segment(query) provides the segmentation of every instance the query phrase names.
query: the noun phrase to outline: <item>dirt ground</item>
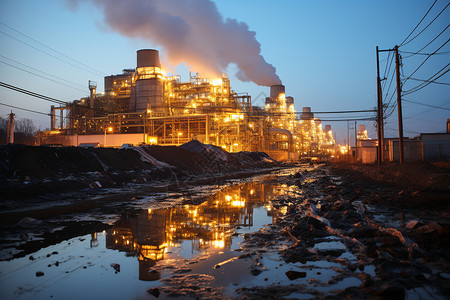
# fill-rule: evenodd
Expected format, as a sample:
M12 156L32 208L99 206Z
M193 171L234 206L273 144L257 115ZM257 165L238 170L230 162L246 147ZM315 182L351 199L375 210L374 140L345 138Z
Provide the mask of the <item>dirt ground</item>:
M269 229L247 235L243 248L249 253L255 253L262 246L283 244L289 247L279 252L286 263L300 263L306 266L322 260L338 263L341 267L335 269L340 275L323 284L319 273L307 279L316 286L318 290L295 284L297 278L306 276L307 272L296 272L286 273L294 285L283 286L251 287L241 289L237 292L250 298L265 297L269 299L288 297L294 291L313 295L318 299L446 299L450 292L450 256L449 171L446 164L437 165L422 163L405 165L391 164L379 167L354 164L334 164L319 167L309 172L301 172L280 180L290 186L295 185L301 188L301 193L293 197L278 199L272 202L274 209L285 209L288 213L283 217L277 218ZM344 280L344 278L357 278L362 282L360 286L346 288L333 295L321 292L320 288ZM323 240L339 239L357 259L342 258L343 249L318 249L314 247ZM373 275L366 271L372 266L376 268ZM281 232L290 242L279 238Z
M435 211L440 211L446 214L450 214L450 162L429 163L424 162L404 163L406 164L390 163L381 166L357 164L330 164L330 172L335 175L344 177L348 183L354 186L360 186L358 192L363 193L368 203L386 204L401 208L408 208L425 209ZM378 189L374 189L375 185Z
M269 227L245 235L241 246L242 258L252 263L254 276L268 272L268 267L261 265L266 254L279 254L286 263L301 263L304 271L286 272L291 285L241 288L235 291L243 298L256 299L261 298L276 299L289 296L294 291L302 291L319 299L405 299L407 295L422 296L436 292L439 300L450 292L450 167L448 163L431 164L422 162L402 165L392 163L381 166L354 164L328 164L287 176L279 176L273 180L288 186L297 186L300 192L287 197L276 199L271 204L275 210L282 211ZM160 167L143 160L136 151L128 152L115 149L89 150L20 148L1 148L2 162L0 166L3 198L0 211L7 220L5 211L18 204L27 205L26 199L49 201L49 191L56 195L72 184L84 194L83 200L92 197L95 201L80 201L75 205L41 210L55 215L88 210L125 198L131 203L134 198L107 194L100 197L93 192L133 183L147 183L148 188L156 188L156 183L166 182L166 190L188 187L197 178L197 185L221 178L249 176L258 170L281 165L268 161L264 154L252 153L226 154L226 161L210 152L192 152L176 147L165 148L149 147L143 150L157 160L171 165L175 168ZM14 237L20 229L24 237L36 226L49 232L18 247L21 252L14 256L19 257L78 234L109 228L109 225L94 221L61 222L53 223L44 221L50 216L42 215L43 220L28 222L26 217L18 224L15 218L1 227L3 243L10 244L17 242ZM327 261L337 265L333 270L338 274L328 282L321 282L319 272L307 279L310 287L295 282L306 275L310 263ZM320 290L346 278L357 278L362 285L337 291L332 296ZM346 249L319 249L316 244L331 242L343 243ZM19 201L5 200L5 195L13 196L22 195ZM341 258L344 252L350 253L355 259ZM410 292L422 288L426 292ZM55 226L65 229L55 231Z

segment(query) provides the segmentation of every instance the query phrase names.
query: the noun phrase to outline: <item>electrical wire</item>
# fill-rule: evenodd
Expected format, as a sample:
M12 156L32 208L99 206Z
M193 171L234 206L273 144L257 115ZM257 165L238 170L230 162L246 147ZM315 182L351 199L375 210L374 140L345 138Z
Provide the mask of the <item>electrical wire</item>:
M446 108L441 106L437 106L423 103L410 100L404 99L402 99L403 101L419 105L430 107L438 109L446 110L450 110L450 108Z
M431 108L429 109L428 109L419 113L417 113L417 114L404 117L404 119L409 119L419 115L423 114L432 110L433 110L437 108ZM447 102L441 105L442 106L446 105L450 103L450 101Z
M68 59L90 69L95 72L103 76L108 74L103 72L89 66L77 60L72 58L67 55L48 46L29 36L6 24L5 23L0 21L0 25L1 24L18 33L21 35L26 37L31 40L48 49Z
M55 78L66 82L71 84L76 85L83 88L85 87L85 85L62 78L45 72L32 67L15 60L12 59L0 54L0 57L4 58L15 63L33 70L44 74Z
M415 36L408 41L409 42L403 43L398 47L403 46L404 46L408 44L412 41L422 33L437 19L447 8L450 4L450 1L445 7L430 23ZM434 6L434 3L433 4Z
M421 55L428 56L433 55L430 53L422 53L416 52L402 51L398 51L401 53L405 53L415 55ZM449 54L450 52L450 51L445 51L443 52L439 52L432 54L434 55L438 55ZM405 57L402 58L405 59Z
M399 47L402 46L418 27L422 22L431 10L435 4L436 4L437 0L435 0L431 6L419 22L409 34L402 42L399 46Z
M94 73L93 72L79 66L70 62L64 60L56 56L46 52L25 42L10 35L0 30L0 34L1 33L15 40L32 48L51 57L56 59L60 61L70 65L74 67L89 73L94 74L97 76L105 76L103 75L102 75Z
M38 74L32 72L19 67L13 65L5 62L4 61L0 61L0 63L2 63L9 66L17 69L22 71L36 76L53 82L57 83L70 88L75 89L80 91L85 92L85 90L80 89L61 82L55 80Z
M37 111L24 108L11 105L3 103L0 103L0 105L1 105L13 108L22 110L35 113L44 115L51 116L51 114Z
M12 85L7 84L3 82L0 82L0 86L16 91L22 93L51 102L63 105L67 105L70 103L61 100L43 95L26 90Z
M427 58L411 73L408 78L405 79L403 83L404 84L408 81L410 77L411 77L424 65L426 61L442 48L450 41L450 39L448 39L445 43L440 46L437 50L427 56Z
M413 53L410 53L412 54L403 58L408 58L415 55L420 53L420 51L421 51L427 47L432 43L443 33L450 27L450 23L449 25L447 25L445 29L440 32L439 34L423 47L417 51ZM407 53L406 51L398 51L400 52Z
M424 80L422 79L410 78L410 80L425 82L428 83L426 82L437 84L446 85L450 85L450 83L439 82L435 81Z
M50 97L30 91L20 88L16 86L7 84L3 82L0 82L0 86L31 96L44 100L62 105L66 106L70 106L83 108L87 110L97 111L98 112L106 114L110 114L111 112L106 111L88 107L89 106L78 105L78 104L66 102L55 98Z
M442 74L438 74L441 72L446 68L450 66L450 63L436 73L424 82L418 85L417 86L403 92L402 95L408 95L412 93L416 92L424 88L430 84L433 83L438 79L450 71L450 68L449 68L444 72Z

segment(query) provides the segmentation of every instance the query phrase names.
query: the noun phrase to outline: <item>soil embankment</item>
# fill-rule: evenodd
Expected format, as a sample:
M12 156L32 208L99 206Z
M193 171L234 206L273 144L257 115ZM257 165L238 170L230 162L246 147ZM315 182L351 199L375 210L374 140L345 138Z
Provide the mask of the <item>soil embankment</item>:
M264 153L256 152L229 153L212 145L205 145L195 140L180 146L143 146L124 149L98 148L62 147L55 148L18 145L0 146L0 209L2 217L0 223L15 223L26 216L39 219L70 212L78 212L97 207L105 203L117 201L114 194L103 194L105 188L119 189L131 184L146 184L146 192L166 190L172 187L180 188L184 185L214 183L214 180L222 180L234 177L239 178L269 168L279 167L280 163L272 159ZM43 203L52 203L44 208L37 208Z

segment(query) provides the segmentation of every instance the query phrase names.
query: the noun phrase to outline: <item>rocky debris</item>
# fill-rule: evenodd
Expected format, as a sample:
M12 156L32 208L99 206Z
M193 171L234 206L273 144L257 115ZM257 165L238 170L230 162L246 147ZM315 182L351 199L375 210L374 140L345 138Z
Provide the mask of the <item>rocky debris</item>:
M307 274L306 272L302 272L294 271L290 270L285 273L289 280L294 280L300 278L305 278Z
M331 173L333 168L324 167L311 171L276 179L298 187L302 190L294 196L272 200L274 220L273 225L256 233L245 235L242 249L248 253L258 247L264 247L270 251L278 248L280 256L288 263L300 262L306 266L309 262L325 261L341 264L342 268L333 268L338 274L325 283L311 277L307 282L314 287L331 285L350 277L355 277L362 281L358 288L348 288L331 294L319 293L325 298L341 297L366 299L377 298L404 298L408 290L426 286L439 290L441 296L446 294L449 281L443 282L439 275L450 267L449 222L445 215L434 214L435 219L425 218L423 212L405 208L400 211L395 206L390 208L386 202L383 206L372 205L372 193L383 194L383 186L371 181L361 185ZM241 295L256 297L266 291L270 294L270 286L259 288L242 288L236 291ZM389 195L404 197L410 195L406 187L388 189ZM288 279L293 280L307 274L291 270L285 273ZM376 272L366 271L374 267Z
M35 275L37 276L35 277L39 277L44 276L44 272L41 271L37 271Z
M157 288L150 288L152 289L148 289L147 292L157 298L159 297L160 293L159 289Z
M116 274L120 272L120 264L115 263L111 263L111 267L114 269Z
M164 293L168 297L184 297L206 299L218 299L222 297L222 292L221 288L215 288L211 287L211 283L215 280L213 276L208 275L204 274L191 274L187 275L174 275L170 277L160 280L166 285L159 288L159 291Z

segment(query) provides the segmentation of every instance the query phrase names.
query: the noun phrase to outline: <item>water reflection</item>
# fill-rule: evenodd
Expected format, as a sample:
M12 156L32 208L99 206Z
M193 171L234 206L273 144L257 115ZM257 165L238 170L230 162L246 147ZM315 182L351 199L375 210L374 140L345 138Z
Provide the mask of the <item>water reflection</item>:
M287 189L286 185L277 185L258 182L252 182L226 188L211 196L204 203L197 205L186 205L168 208L143 211L136 217L132 219L122 219L114 224L112 229L107 232L106 241L107 248L123 251L130 255L137 255L139 262L139 280L160 280L161 276L158 272L150 270L158 261L164 259L166 254L171 252L171 248L180 247L186 240L191 242L191 253L209 252L230 250L234 231L238 226L252 228L254 221L254 209L264 205L270 223L277 212L271 209L271 200L275 197L285 194Z

